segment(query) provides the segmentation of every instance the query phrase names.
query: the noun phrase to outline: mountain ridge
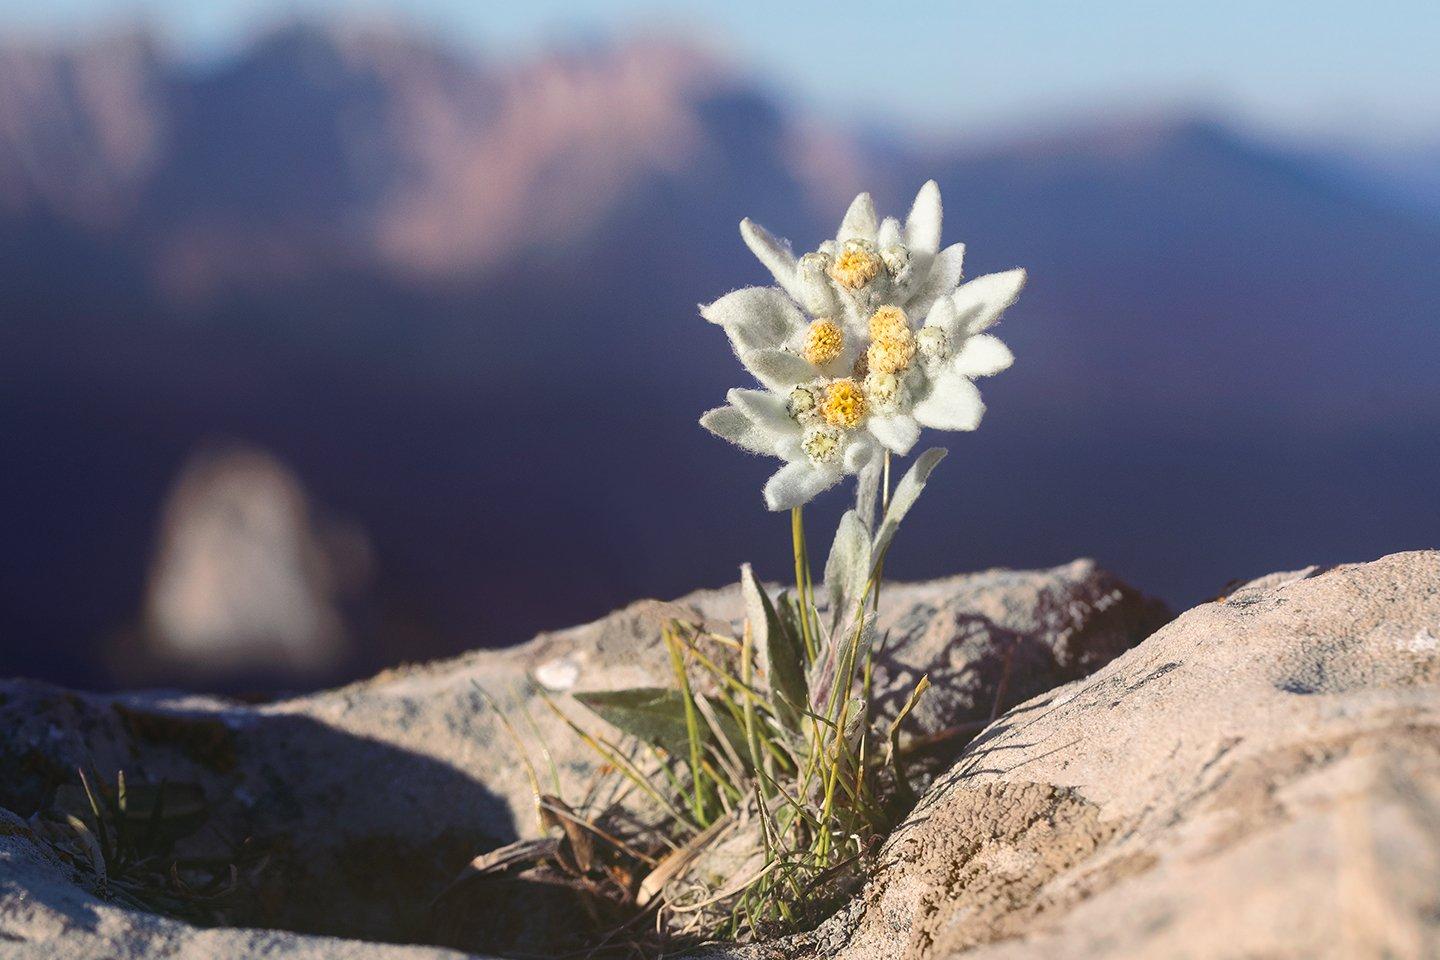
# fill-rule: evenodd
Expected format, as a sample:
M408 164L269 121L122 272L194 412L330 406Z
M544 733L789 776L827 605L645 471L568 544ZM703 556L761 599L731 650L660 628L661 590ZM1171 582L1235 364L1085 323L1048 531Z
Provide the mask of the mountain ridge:
M768 278L735 233L747 215L807 249L832 232L852 192L870 188L883 208L902 213L925 178L938 178L946 200L946 242L966 241L969 276L1023 264L1031 283L999 331L1018 357L1014 370L981 385L990 412L981 432L932 438L955 449L956 500L910 531L897 574L914 579L966 566L1041 565L1091 553L1177 606L1214 592L1213 570L1241 573L1373 555L1440 539L1426 478L1440 471L1440 400L1433 387L1440 224L1384 203L1373 190L1329 178L1323 162L1260 142L1213 118L1122 116L995 142L971 137L940 146L869 137L820 122L716 58L661 43L566 52L521 66L468 59L408 38L366 42L303 29L204 70L174 63L140 39L91 59L0 51L0 117L0 425L14 464L0 475L0 541L28 546L0 552L0 631L32 641L16 667L57 677L140 609L143 574L168 485L196 447L218 436L257 445L294 470L316 502L355 520L373 536L379 578L357 631L371 644L358 672L390 660L504 643L648 596L729 580L742 559L784 570L784 542L757 496L770 462L736 455L693 422L744 379L719 332L696 316L696 303ZM838 494L815 506L817 530L841 507Z

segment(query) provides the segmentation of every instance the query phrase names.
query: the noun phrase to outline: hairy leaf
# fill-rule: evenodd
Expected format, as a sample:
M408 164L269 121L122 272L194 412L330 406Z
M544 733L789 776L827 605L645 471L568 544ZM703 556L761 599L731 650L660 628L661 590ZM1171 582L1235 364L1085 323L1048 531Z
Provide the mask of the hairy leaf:
M801 707L808 702L804 665L804 644L793 622L782 622L764 589L756 579L749 563L741 567L741 583L746 613L756 648L763 651L771 690L783 701L780 717L793 729L798 728L799 716L795 708Z
M860 602L870 577L872 566L871 543L869 533L858 514L852 510L845 513L840 519L830 553L825 566L825 586L831 605L832 632L851 612L851 608Z
M927 450L921 454L897 485L890 499L889 505L875 539L872 555L877 561L883 557L900 523L919 497L935 467L948 453L945 449L936 447Z
M687 757L689 743L687 731L684 696L681 691L670 688L648 687L614 691L581 692L573 694L576 700L615 727L676 757ZM728 715L717 710L718 724L732 745L744 745L744 734Z

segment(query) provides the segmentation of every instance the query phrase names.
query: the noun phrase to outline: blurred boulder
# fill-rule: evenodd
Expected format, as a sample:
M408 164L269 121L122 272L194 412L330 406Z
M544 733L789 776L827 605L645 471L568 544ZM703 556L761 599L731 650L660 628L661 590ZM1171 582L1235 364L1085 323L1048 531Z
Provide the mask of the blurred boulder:
M296 679L324 677L345 659L351 638L342 613L342 600L366 579L370 562L369 546L359 530L319 522L296 475L274 457L259 449L242 446L207 447L194 454L181 472L163 508L157 547L146 593L143 623L136 652L116 659L117 672L134 680L156 673L204 684L253 675Z

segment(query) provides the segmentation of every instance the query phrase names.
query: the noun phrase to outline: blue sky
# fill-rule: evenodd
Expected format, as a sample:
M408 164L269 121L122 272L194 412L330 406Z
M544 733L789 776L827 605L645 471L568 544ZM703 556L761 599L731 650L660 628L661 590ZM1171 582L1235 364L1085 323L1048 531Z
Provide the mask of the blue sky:
M40 3L0 4L0 32L11 35L39 32L72 36L139 18L152 23L193 56L221 56L263 25L300 12L412 21L494 56L516 55L571 37L623 36L650 29L699 37L797 99L840 119L886 120L905 125L977 128L1096 109L1180 105L1211 108L1276 132L1347 139L1440 139L1440 4L1432 0L1384 0L1362 3L1327 0L1208 0L1199 3L1035 0L977 2L694 0L661 4L646 0L88 0L46 0Z

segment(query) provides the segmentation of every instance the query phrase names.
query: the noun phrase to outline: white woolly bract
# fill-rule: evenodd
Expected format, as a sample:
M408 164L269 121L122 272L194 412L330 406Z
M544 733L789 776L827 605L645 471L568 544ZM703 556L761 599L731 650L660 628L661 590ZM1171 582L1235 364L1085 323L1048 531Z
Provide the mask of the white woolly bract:
M1027 276L1022 268L988 275L962 284L965 246L958 243L941 248L942 206L939 187L932 180L921 187L903 223L895 217L879 218L870 194L859 194L847 209L835 237L798 259L789 242L747 219L740 224L743 240L775 278L777 287L739 289L701 308L702 316L724 328L735 354L764 389L737 388L728 393L729 404L704 414L702 426L749 451L778 457L786 463L765 483L764 498L773 511L802 505L849 474L864 474L859 501L872 500L880 450L904 456L912 450L922 429L976 430L986 409L972 380L1008 369L1015 359L1003 342L987 332L1019 295ZM862 382L877 362L897 376L896 384L871 379L867 405L853 422L831 412L832 426L819 426L815 400L833 380L850 377ZM917 334L915 341L890 339L873 351L869 318L882 306L904 310ZM843 346L837 356L832 347L807 353L820 367L805 358L806 331L815 319L833 320L843 329ZM853 262L837 264L836 257L847 251L862 251ZM795 390L805 391L810 403L794 402Z

